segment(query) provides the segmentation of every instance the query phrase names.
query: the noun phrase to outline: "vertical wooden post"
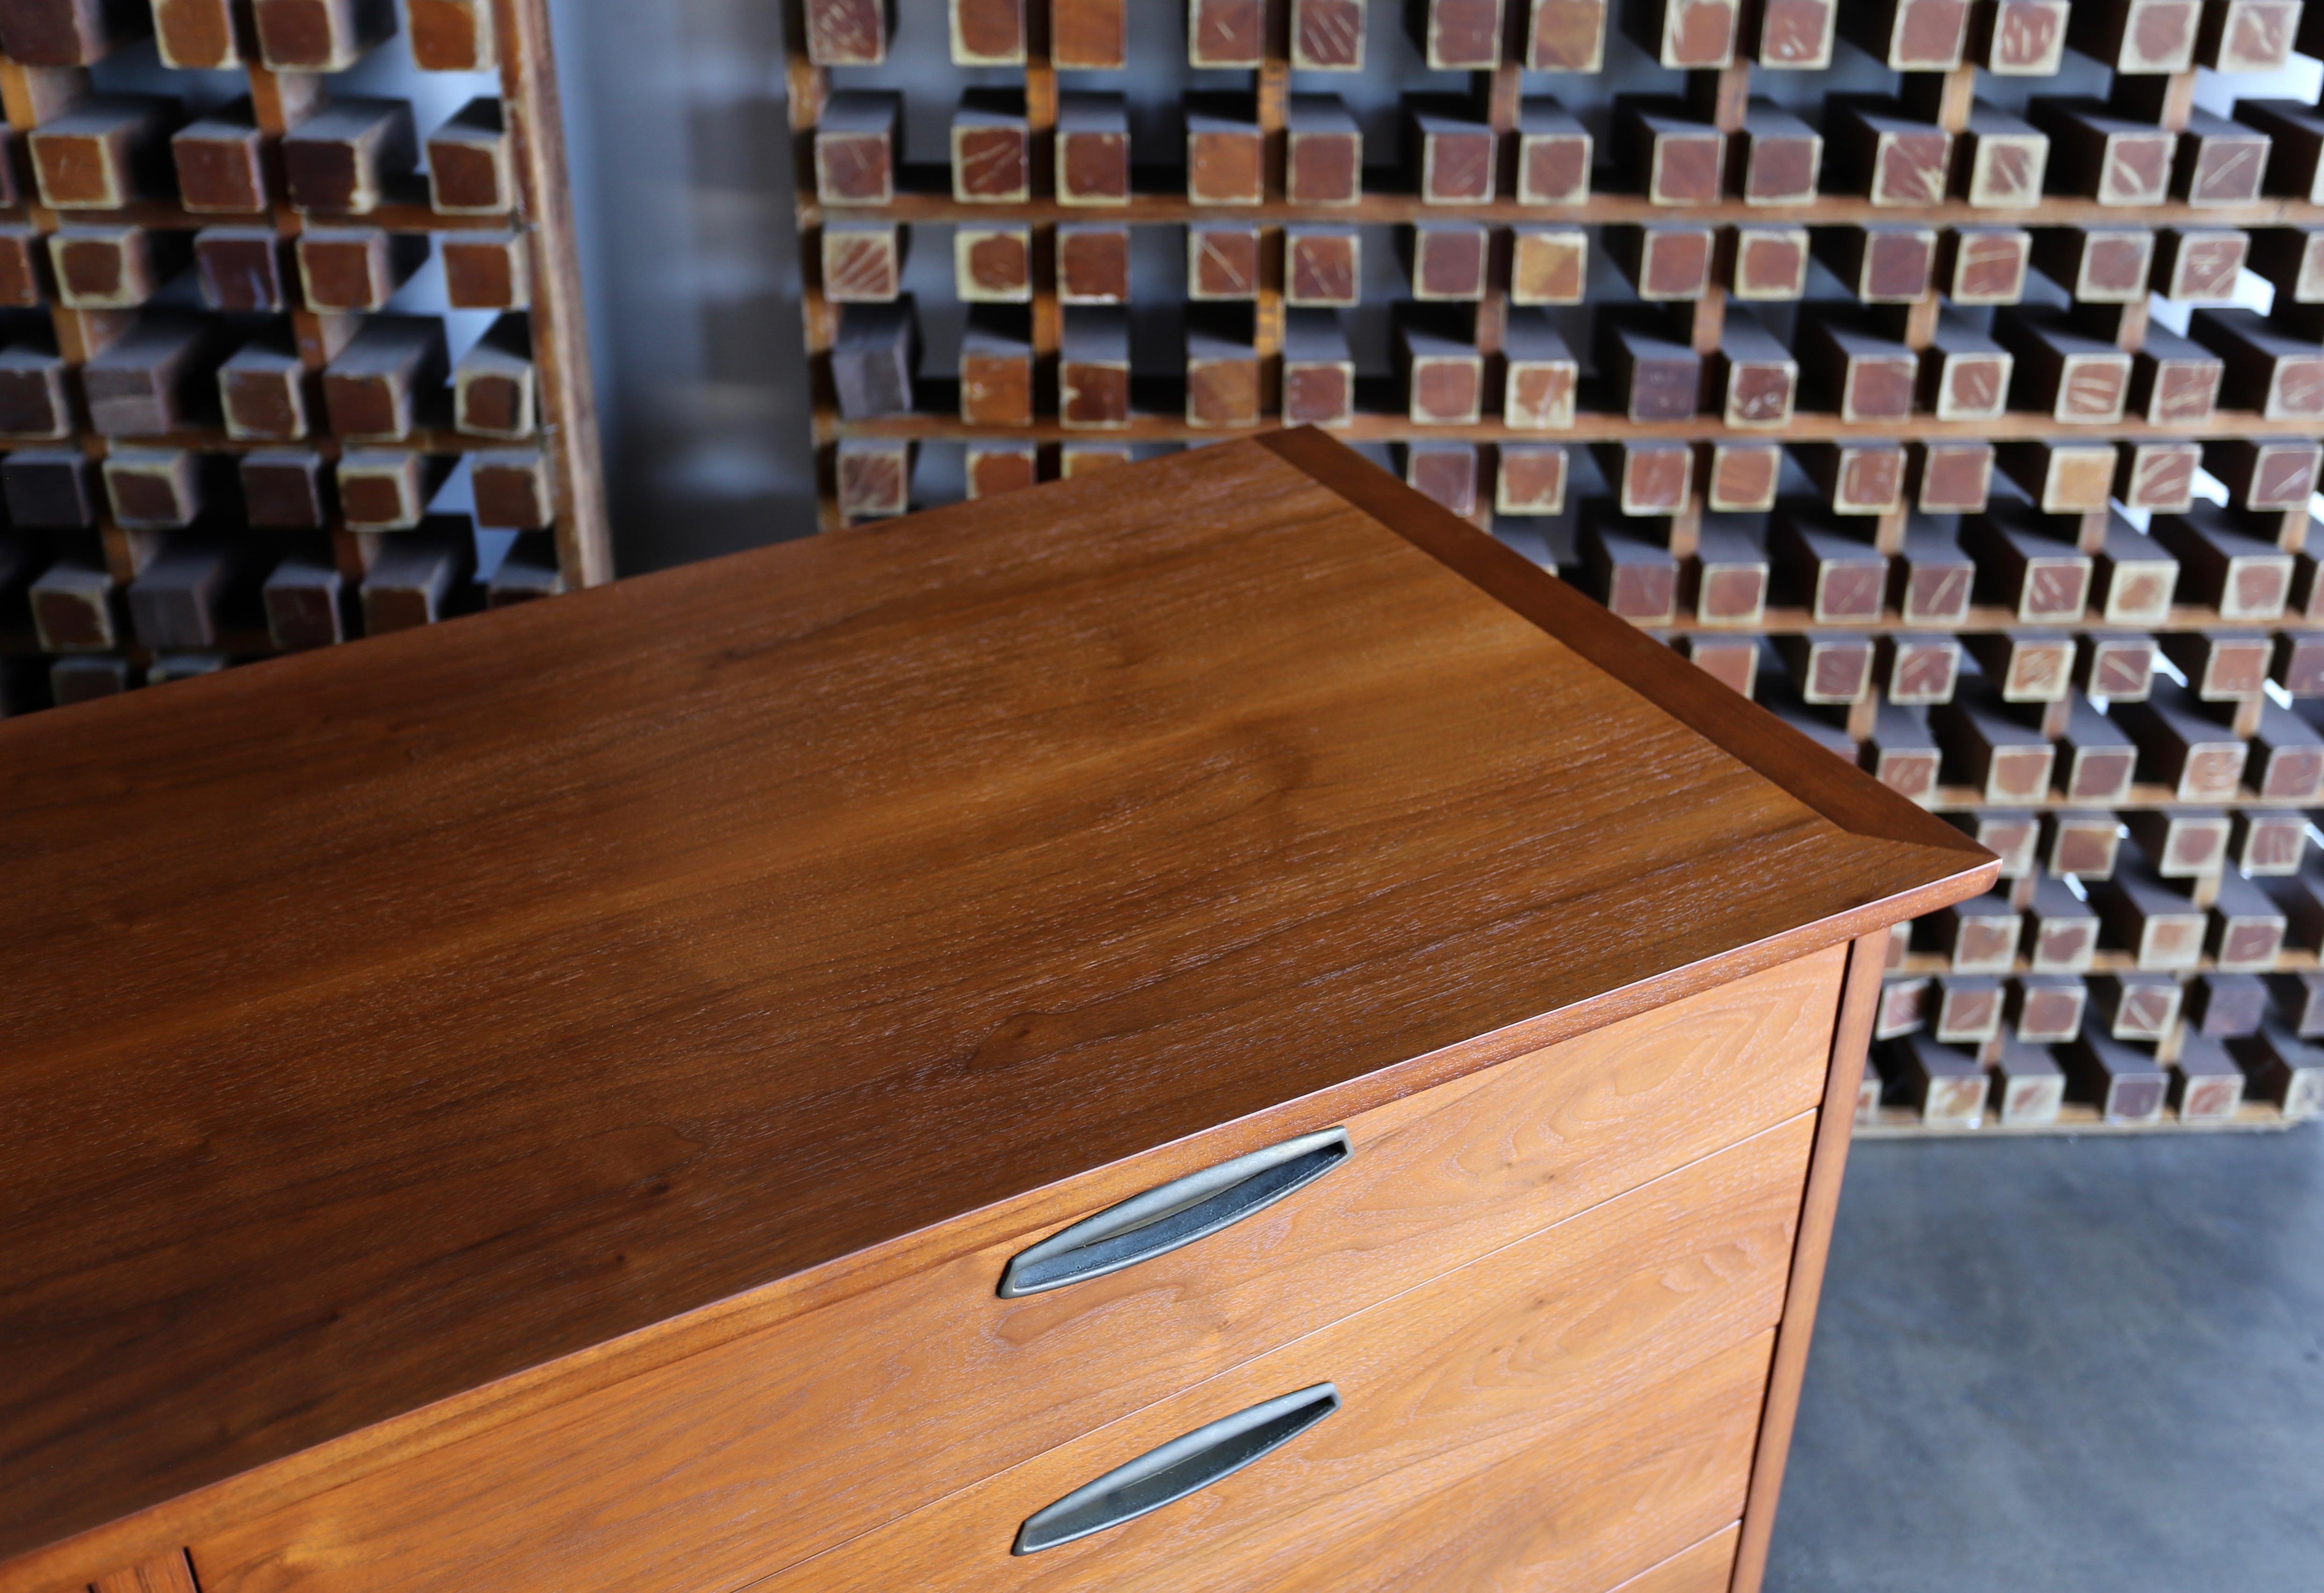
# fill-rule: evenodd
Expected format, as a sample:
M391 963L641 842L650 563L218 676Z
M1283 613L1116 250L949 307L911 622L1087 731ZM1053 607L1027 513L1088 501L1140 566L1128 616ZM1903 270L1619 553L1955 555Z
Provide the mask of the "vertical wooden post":
M1058 354L1062 340L1063 314L1059 298L1056 226L1043 221L1033 225L1030 242L1032 281L1030 329L1035 362L1036 413L1056 416L1063 407L1058 383ZM1057 106L1056 71L1051 60L1050 0L1027 0L1028 51L1025 70L1025 94L1029 144L1035 169L1033 191L1038 194L1054 171L1053 149ZM1053 459L1050 474L1059 473Z
M323 104L325 80L318 74L277 72L261 65L254 47L243 51L255 118L263 134L276 139ZM319 313L306 306L302 291L290 314L296 350L306 376L312 412L320 415L321 371L361 328L359 316ZM349 531L334 497L326 520L335 568L351 588L362 581L377 546L376 534ZM301 232L301 218L279 200L272 207L276 231L287 247ZM322 439L321 453L335 458L339 449L335 440ZM270 162L269 181L279 181L279 162Z
M1508 229L1496 227L1488 232L1486 288L1475 311L1474 338L1480 355L1484 395L1480 412L1497 418L1506 386L1506 339L1513 247ZM1509 169L1522 109L1523 73L1515 51L1505 44L1500 62L1492 70L1472 73L1472 91L1479 100L1494 138L1496 197L1510 198L1502 187ZM1494 489L1484 483L1499 481L1499 449L1489 442L1479 448L1480 488L1478 522L1490 525Z
M595 585L612 579L614 571L600 440L588 361L586 320L566 163L559 97L549 62L552 36L548 0L493 0L501 39L522 41L522 48L500 51L501 99L513 144L534 287L530 310L533 357L542 391L553 398L555 412L549 441L559 479L556 536L560 568L569 586Z
M822 215L816 184L813 133L830 93L828 71L810 62L806 51L803 3L785 6L787 100L794 157L794 184L805 349L810 375L812 439L817 475L818 528L828 533L844 526L837 506L835 449L838 435L837 411L829 370L829 353L835 338L835 317L823 292L820 264Z
M1912 102L1957 139L1967 127L1973 106L1978 68L1966 63L1950 72L1908 75L1906 87ZM1941 297L1934 283L1923 298L1904 308L1900 340L1917 353L1927 349L1932 343L1941 308ZM1910 505L1878 518L1875 532L1876 547L1892 556L1901 551L1912 509Z
M1744 127L1750 96L1751 66L1739 57L1735 63L1719 71L1690 74L1689 91L1699 115L1706 116L1732 146ZM1713 355L1721 345L1728 299L1728 285L1714 280L1702 297L1692 304L1688 336L1690 347L1699 355ZM1698 459L1685 506L1671 520L1670 550L1674 558L1684 560L1697 553L1707 489L1707 460ZM1735 162L1730 157L1730 192Z
M1263 225L1259 232L1259 275L1254 308L1253 348L1259 368L1259 413L1267 417L1279 417L1281 411L1281 372L1285 318L1283 301L1283 229L1279 224ZM1270 200L1282 201L1286 192L1286 125L1289 89L1286 54L1273 34L1284 23L1288 6L1276 6L1269 19L1269 45L1266 59L1256 73L1257 114L1265 149L1265 191Z
M2156 76L2116 76L2111 103L2129 115L2151 118L2156 125L2175 133L2185 129L2194 107L2193 97L2198 75L2193 70ZM2114 343L2121 348L2135 351L2143 346L2150 318L2150 301L2144 295L2134 302L2116 307L2113 315L2102 319L2112 321Z
M1495 139L1497 191L1508 151L1517 134L1522 101L1522 69L1513 61L1506 60L1491 71L1474 74L1474 89L1483 102L1483 110ZM1489 269L1487 291L1478 308L1476 324L1477 347L1486 355L1486 379L1489 390L1499 382L1499 357L1506 330L1508 282L1504 246L1489 251L1489 257L1499 257L1499 269Z

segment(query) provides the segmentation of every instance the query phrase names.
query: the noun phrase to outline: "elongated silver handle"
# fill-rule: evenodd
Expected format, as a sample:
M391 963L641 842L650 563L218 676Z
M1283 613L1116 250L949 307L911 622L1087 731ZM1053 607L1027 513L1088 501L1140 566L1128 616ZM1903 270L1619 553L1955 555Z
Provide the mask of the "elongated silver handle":
M1003 1271L998 1292L1004 1298L1043 1292L1111 1273L1176 1249L1238 1222L1321 1177L1352 1154L1346 1130L1334 1128L1291 1140L1165 1184L1079 1222L1016 1255Z
M1337 1411L1342 1403L1334 1384L1323 1383L1263 1403L1188 1432L1084 1485L1025 1519L1012 1548L1012 1554L1028 1554L1065 1543L1131 1520L1199 1491L1268 1455Z

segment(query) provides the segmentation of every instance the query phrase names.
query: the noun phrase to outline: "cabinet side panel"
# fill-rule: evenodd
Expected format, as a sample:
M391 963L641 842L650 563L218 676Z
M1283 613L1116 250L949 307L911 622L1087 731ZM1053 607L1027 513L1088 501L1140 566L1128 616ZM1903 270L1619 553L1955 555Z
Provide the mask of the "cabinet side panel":
M1878 1000L1889 931L1883 930L1853 941L1843 982L1828 1079L1803 1201L1784 1319L1779 1330L1731 1585L1731 1593L1758 1593L1765 1570L1853 1125L1855 1103Z

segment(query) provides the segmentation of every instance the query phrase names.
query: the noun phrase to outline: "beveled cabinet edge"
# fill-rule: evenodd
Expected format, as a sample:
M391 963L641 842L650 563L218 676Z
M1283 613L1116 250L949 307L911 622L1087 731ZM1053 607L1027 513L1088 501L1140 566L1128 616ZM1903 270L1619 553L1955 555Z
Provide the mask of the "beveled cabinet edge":
M1877 1006L1889 931L1884 929L1856 940L1849 949L1832 1042L1831 1056L1795 1233L1794 1252L1750 1475L1729 1593L1757 1593L1760 1590L1789 1451L1853 1125L1857 1098Z
M1770 937L1194 1134L756 1288L207 1486L0 1564L0 1593L81 1593L97 1576L196 1542L235 1520L267 1512L595 1390L609 1387L893 1281L1021 1235L1036 1237L1156 1183L1402 1098L1885 929L1888 922L1957 898L1942 883Z
M1255 440L1677 719L1851 835L1885 839L1949 854L1953 866L1967 867L1991 856L1970 838L1828 752L1766 710L1738 695L1647 634L1315 428L1267 433Z

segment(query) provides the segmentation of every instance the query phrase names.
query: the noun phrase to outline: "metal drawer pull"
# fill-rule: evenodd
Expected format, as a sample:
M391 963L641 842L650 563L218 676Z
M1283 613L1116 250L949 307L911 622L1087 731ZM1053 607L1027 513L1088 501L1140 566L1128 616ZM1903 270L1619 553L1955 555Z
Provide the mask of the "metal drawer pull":
M1088 1218L1017 1254L1003 1271L998 1292L1004 1298L1032 1294L1109 1273L1182 1246L1240 1221L1320 1177L1352 1154L1345 1129L1333 1128L1291 1140L1165 1184Z
M1191 1495L1268 1455L1337 1411L1342 1403L1334 1384L1324 1383L1265 1402L1210 1423L1157 1448L1065 1496L1030 1516L1022 1524L1011 1551L1021 1556L1054 1547L1125 1523Z

